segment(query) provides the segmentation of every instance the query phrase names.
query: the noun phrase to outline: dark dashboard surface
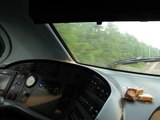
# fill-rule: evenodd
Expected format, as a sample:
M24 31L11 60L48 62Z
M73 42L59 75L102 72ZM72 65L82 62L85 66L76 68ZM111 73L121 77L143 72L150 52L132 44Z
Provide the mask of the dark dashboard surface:
M140 74L130 73L124 72L93 67L88 67L81 65L73 63L67 63L58 61L48 60L24 60L26 61L21 61L10 64L5 67L0 69L0 113L1 111L0 119L3 120L58 120L136 120L158 120L154 119L160 109L160 91L160 80L159 76L152 76ZM130 87L141 88L147 93L153 95L153 101L149 103L135 101L135 102L123 99L126 87Z
M111 89L109 83L101 76L95 72L87 68L80 66L72 64L54 61L44 60L30 60L18 62L11 64L0 70L0 84L1 96L3 96L5 100L4 105L0 105L1 110L3 107L3 113L8 107L11 112L16 111L19 115L19 110L23 114L28 117L29 115L33 119L38 119L71 120L91 120L95 119L101 110L111 93ZM18 119L22 119L22 114ZM4 116L2 118L10 119Z

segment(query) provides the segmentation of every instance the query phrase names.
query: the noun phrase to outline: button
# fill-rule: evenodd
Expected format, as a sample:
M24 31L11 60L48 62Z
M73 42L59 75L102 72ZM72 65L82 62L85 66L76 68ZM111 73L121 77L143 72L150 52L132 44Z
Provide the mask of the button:
M13 91L15 88L15 86L12 86L10 90Z
M95 114L97 115L98 114L98 110L95 110Z
M40 83L39 86L40 88L43 87L43 83Z
M18 85L21 85L23 83L19 82L18 81Z
M93 110L93 106L90 106L89 111L91 112Z
M19 78L22 76L19 74L18 73L16 77Z
M20 78L22 79L26 77L25 76L23 73Z
M15 85L19 84L18 83L18 81L15 81Z

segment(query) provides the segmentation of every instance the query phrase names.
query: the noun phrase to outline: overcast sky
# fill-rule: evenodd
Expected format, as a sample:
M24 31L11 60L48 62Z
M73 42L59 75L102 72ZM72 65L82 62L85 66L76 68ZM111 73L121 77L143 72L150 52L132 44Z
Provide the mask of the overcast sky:
M160 22L115 22L112 24L114 24L118 27L120 32L125 33L127 32L128 33L134 36L140 41L142 41L147 44L160 49ZM105 25L105 23L101 24L104 25Z

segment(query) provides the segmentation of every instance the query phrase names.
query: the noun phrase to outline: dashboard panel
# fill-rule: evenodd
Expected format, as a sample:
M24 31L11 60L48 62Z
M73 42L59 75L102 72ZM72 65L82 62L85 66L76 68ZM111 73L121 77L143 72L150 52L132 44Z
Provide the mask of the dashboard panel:
M157 117L159 117L160 105L160 98L159 94L160 88L160 80L159 76L153 76L141 74L130 73L124 72L93 67L88 67L76 64L50 60L24 60L26 61L21 61L10 64L0 70L0 113L1 111L0 119L9 120L14 120L12 119L21 120L65 120L131 120L156 120ZM130 101L123 99L126 87L128 86L138 88L142 88L144 92L152 95L154 100L150 103L134 101ZM9 116L6 114L10 114Z
M111 89L109 83L101 76L95 72L87 68L73 64L60 62L56 61L42 60L28 60L14 63L7 66L3 69L1 69L1 75L0 73L1 80L3 87L0 87L1 89L2 95L4 99L10 101L14 104L22 105L24 109L28 109L35 112L34 116L36 119L36 114L43 115L46 119L63 120L94 120L97 116L101 110L103 106L109 97L111 93Z

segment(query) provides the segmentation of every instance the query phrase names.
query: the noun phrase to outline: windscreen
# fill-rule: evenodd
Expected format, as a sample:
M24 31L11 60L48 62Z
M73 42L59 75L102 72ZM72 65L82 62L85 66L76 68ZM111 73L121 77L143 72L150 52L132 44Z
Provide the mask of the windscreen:
M71 52L75 60L80 63L85 64L97 66L107 68L115 69L119 70L143 73L152 74L156 74L160 75L160 21L149 21L145 22L135 21L124 21L120 22L104 22L100 25L93 22L68 23L54 23L54 25L57 30L59 34L66 44Z

